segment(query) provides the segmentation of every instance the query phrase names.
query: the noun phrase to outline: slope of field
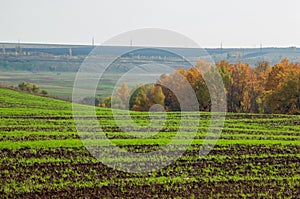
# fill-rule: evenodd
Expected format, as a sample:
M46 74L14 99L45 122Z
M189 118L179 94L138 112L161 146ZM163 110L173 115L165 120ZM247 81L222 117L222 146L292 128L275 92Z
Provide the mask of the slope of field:
M199 157L199 152L209 120L209 113L200 114L201 124L200 128L192 127L187 124L183 128L198 131L191 147L177 160L172 164L160 170L144 174L121 172L111 168L93 158L83 145L75 128L72 113L72 104L67 102L18 92L0 88L0 177L1 183L0 198L12 197L23 198L70 198L79 197L92 198L115 197L138 198L166 198L178 196L188 198L251 198L255 197L274 198L300 198L300 117L291 115L228 114L222 134L213 150L206 157ZM159 133L152 137L143 139L131 137L117 127L110 109L97 109L97 113L107 137L122 148L139 153L157 149L171 140L179 127L179 113L168 113L168 120ZM148 113L133 112L136 123L147 123ZM129 159L111 159L122 164L132 161ZM182 140L186 139L182 134Z

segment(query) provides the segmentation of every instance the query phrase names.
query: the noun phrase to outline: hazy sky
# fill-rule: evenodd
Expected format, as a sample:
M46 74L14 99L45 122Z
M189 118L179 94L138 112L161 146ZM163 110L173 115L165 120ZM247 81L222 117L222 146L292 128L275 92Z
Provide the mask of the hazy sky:
M87 0L81 1L69 0L51 0L47 1L37 0L0 0L0 41L16 42L19 40L23 42L55 43L90 44L93 36L97 45L114 36L125 31L148 27L169 29L183 34L194 40L203 47L219 47L222 40L224 47L259 47L261 42L264 46L300 46L300 0L190 0Z

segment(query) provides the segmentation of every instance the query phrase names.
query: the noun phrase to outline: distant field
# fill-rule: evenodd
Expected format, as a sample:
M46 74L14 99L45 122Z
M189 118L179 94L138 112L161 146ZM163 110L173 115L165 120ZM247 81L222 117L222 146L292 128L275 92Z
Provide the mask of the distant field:
M61 97L64 98L68 98L71 96L74 80L76 73L60 73L44 72L40 73L24 72L20 72L14 71L16 72L1 72L0 81L3 84L7 86L17 86L20 82L24 81L33 83L37 84L43 89L47 90L51 96Z
M8 72L0 72L0 85L8 87L11 86L17 87L19 83L23 81L33 83L39 85L42 90L47 90L50 96L65 99L71 100L76 73L74 72L61 72L57 73L49 72L39 72L37 73L20 71ZM97 89L96 96L105 97L111 96L117 81L120 76L118 73L106 73L101 77L101 81ZM80 92L88 97L92 97L93 96L88 96L91 85L92 79L99 78L97 74L90 73L86 73L82 76L87 78L86 79L80 87L82 88ZM133 86L142 79L144 74L134 74L125 80L129 86Z
M73 87L76 75L76 72L61 72L57 73L49 72L37 72L39 73L14 71L15 72L0 72L0 85L9 86L13 86L17 87L20 82L24 81L37 84L39 85L41 89L44 89L48 91L50 96L66 99L71 99L72 97ZM110 75L108 74L106 78L101 79L102 86L98 88L97 95L106 97L111 95L111 90L113 87L110 81L114 81L114 75ZM93 74L89 73L90 74L86 74L86 78L85 85L82 85L83 88L82 91L84 94L85 89L89 87L90 79L93 78L97 78L97 76Z
M183 156L165 168L145 174L135 174L118 171L110 168L93 158L83 146L78 134L75 129L71 108L71 103L17 92L0 88L0 174L1 184L0 193L1 197L17 197L22 198L31 197L54 198L71 197L129 197L140 198L153 197L166 198L175 196L193 198L217 198L221 197L232 198L251 198L255 197L274 198L299 198L300 191L300 117L291 115L264 115L242 114L228 114L222 134L215 147L207 156L200 158L199 153L209 122L209 113L200 113L201 124L199 128L192 127L185 123L184 129L195 130L197 134L193 143ZM140 153L157 149L170 141L176 132L179 124L179 113L168 113L168 119L162 131L152 137L145 139L131 137L118 130L110 109L97 108L97 115L108 138L114 143L127 150ZM137 122L142 124L147 123L148 113L132 112ZM124 164L131 159L112 159L112 161ZM186 136L182 134L183 142Z

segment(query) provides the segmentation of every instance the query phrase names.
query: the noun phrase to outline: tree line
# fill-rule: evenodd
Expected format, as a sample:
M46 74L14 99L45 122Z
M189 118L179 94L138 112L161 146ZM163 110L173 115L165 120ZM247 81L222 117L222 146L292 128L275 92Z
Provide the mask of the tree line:
M188 69L178 69L172 74L166 75L162 75L157 83L153 85L137 85L135 89L130 90L125 82L116 91L115 95L107 98L101 99L96 103L103 107L111 107L113 102L113 108L127 109L139 111L148 111L151 106L155 104L159 104L164 107L167 111L180 111L180 104L175 94L169 89L163 85L177 84L176 75L179 74L185 77L193 89L198 100L200 111L211 111L211 100L209 90L203 77L211 70L217 68L222 78L225 89L227 106L228 112L247 113L273 113L296 114L300 114L300 65L297 63L292 63L287 58L272 66L267 62L260 62L252 69L248 63L240 63L233 64L223 61L216 63L216 67L212 67L207 63L200 61L195 66ZM205 72L201 72L204 68L210 68ZM127 103L129 107L125 107Z

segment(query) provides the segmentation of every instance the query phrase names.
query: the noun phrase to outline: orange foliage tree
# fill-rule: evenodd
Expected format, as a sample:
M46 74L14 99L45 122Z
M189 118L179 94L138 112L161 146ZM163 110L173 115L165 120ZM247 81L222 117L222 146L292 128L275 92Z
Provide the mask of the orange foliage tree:
M226 90L226 99L217 99L221 101L227 99L227 107L229 112L275 113L281 113L300 114L300 65L297 63L291 63L288 59L284 59L273 67L267 62L260 62L256 67L251 68L249 64L239 63L233 64L223 61L216 63L216 67L222 78L224 86ZM130 109L140 111L148 111L151 106L155 104L159 104L167 109L167 111L177 111L181 110L179 102L175 93L181 95L185 95L184 81L187 81L194 90L199 103L199 111L207 111L211 110L211 96L218 96L218 93L210 93L207 84L212 87L218 87L218 83L214 84L215 79L213 70L216 70L207 63L202 61L198 61L197 65L188 69L179 69L171 74L163 74L155 85L149 85L137 86L130 99ZM130 91L125 83L115 92L121 104L128 100Z

